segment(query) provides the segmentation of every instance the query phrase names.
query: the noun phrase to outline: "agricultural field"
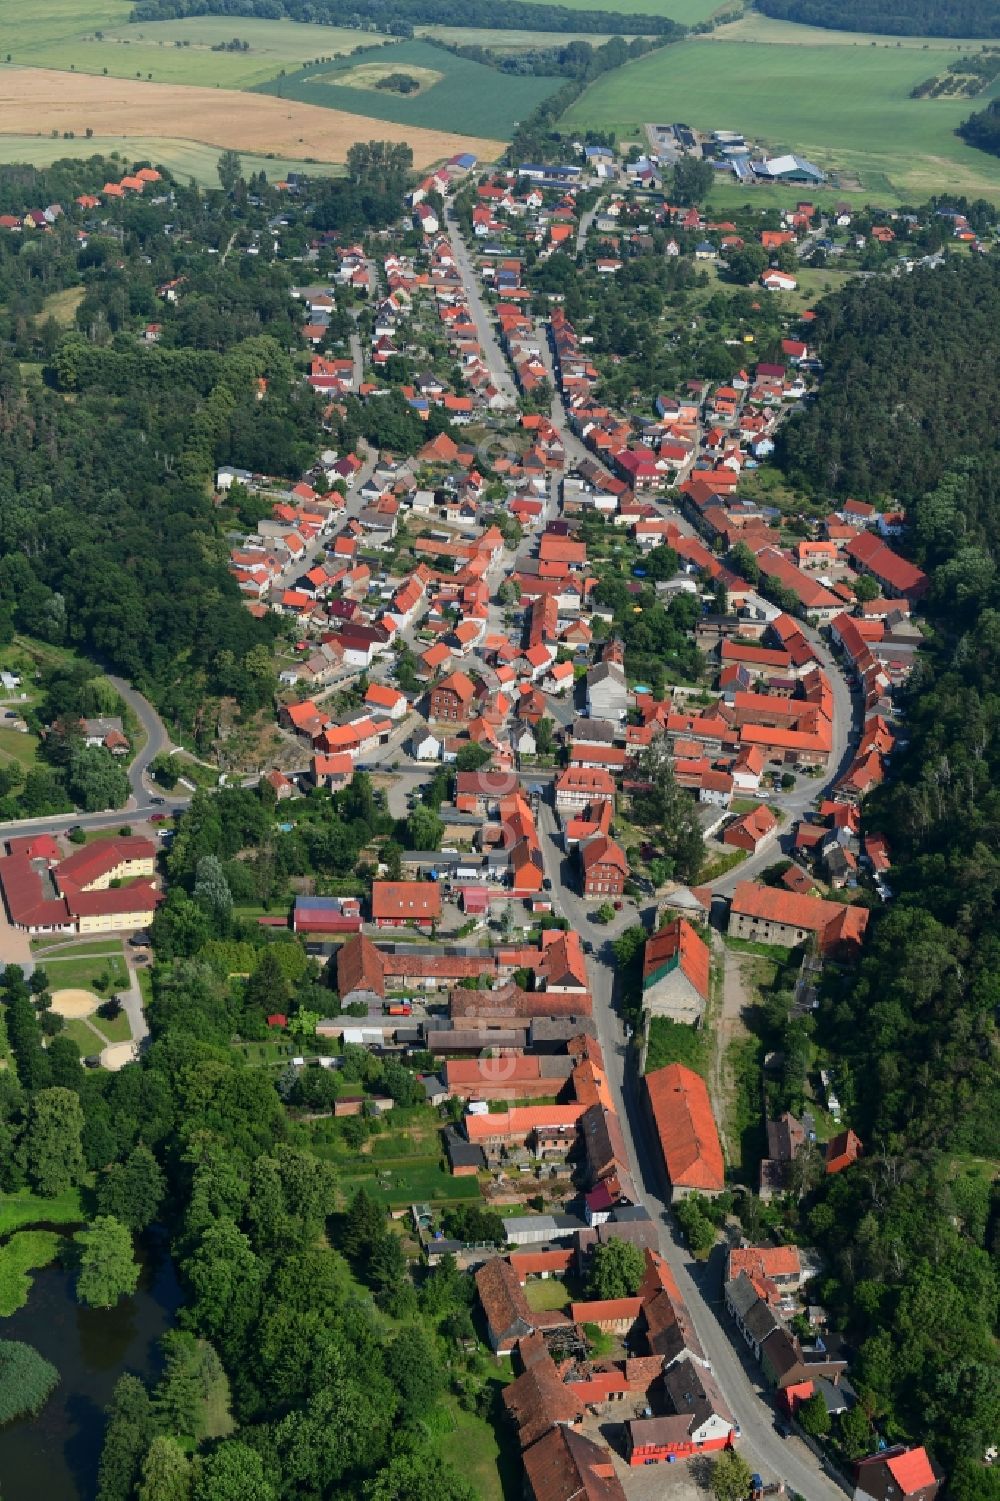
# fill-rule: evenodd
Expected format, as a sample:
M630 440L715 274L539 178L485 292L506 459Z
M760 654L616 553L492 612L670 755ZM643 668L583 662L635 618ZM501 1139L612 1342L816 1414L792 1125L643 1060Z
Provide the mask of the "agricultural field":
M158 149L162 142L185 140L184 131L190 132L190 146L200 145L203 172L211 161L210 180L217 182L215 166L220 150L228 148L270 159L263 164L270 174L289 161L343 163L350 144L371 134L367 110L356 114L250 93L95 77L85 74L15 67L5 69L0 107L0 145L11 160L30 160L39 137L21 135L26 122L43 135L74 133L78 144L52 138L44 145L55 150L49 160L83 150L85 130L92 129L95 137L85 143L88 152L98 150L112 137L118 150L172 164ZM386 124L378 131L385 139L406 141L412 148L418 169L465 149L488 161L501 153L503 141L459 134L452 130ZM20 135L25 145L17 151L3 138ZM345 91L352 102L372 97L357 90ZM417 106L435 97L432 90ZM502 87L504 81L490 72Z
M350 112L402 125L483 133L503 139L510 137L516 121L525 118L539 103L561 85L558 78L508 76L420 41L406 41L385 48L382 58L345 59L332 65L321 63L258 87L257 93ZM438 74L438 80L407 96L374 88L375 63L384 75L410 71L419 79ZM359 87L358 66L367 68Z
M283 67L296 67L317 57L337 55L373 41L359 30L297 24L291 21L264 21L240 17L193 17L186 20L129 25L130 0L41 0L34 7L25 0L4 0L4 49L16 64L147 79L151 73L154 81L243 88L276 76ZM212 52L213 45L232 41L236 37L249 45L246 51Z
M95 31L125 24L132 7L131 0L3 0L3 52L15 52L56 45Z
M968 110L968 102L954 99L910 99L910 90L931 71L921 50L891 46L791 45L695 39L654 53L603 76L580 97L562 119L563 127L616 129L621 137L640 131L643 123L667 118L684 120L699 128L739 128L774 152L793 150L826 168L860 180L862 188L877 188L880 197L917 201L942 189L1000 200L1000 163L964 145L953 132Z
M797 46L873 46L947 53L957 56L976 52L994 44L980 39L967 40L945 37L900 36L831 30L768 17L755 11L747 11L740 19L720 27L710 35L712 41L745 41Z

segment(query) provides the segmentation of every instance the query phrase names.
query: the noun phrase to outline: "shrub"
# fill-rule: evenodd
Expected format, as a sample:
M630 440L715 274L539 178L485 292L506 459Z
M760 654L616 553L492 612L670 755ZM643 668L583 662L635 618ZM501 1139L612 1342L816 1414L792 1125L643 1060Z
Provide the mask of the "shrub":
M57 1369L47 1361L30 1345L16 1341L0 1341L0 1424L5 1424L19 1417L39 1413L60 1379Z

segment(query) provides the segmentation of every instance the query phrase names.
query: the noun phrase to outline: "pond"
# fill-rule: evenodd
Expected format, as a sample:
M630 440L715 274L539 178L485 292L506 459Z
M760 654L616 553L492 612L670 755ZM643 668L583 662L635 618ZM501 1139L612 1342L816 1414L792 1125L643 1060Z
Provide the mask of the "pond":
M75 1299L72 1275L57 1265L36 1272L27 1306L0 1322L0 1338L29 1342L60 1371L60 1383L39 1415L0 1428L0 1484L4 1501L93 1501L104 1430L104 1412L119 1376L127 1371L143 1378L156 1375L160 1366L155 1343L172 1324L181 1296L164 1237L146 1236L136 1250L142 1269L136 1294L109 1311L80 1308Z

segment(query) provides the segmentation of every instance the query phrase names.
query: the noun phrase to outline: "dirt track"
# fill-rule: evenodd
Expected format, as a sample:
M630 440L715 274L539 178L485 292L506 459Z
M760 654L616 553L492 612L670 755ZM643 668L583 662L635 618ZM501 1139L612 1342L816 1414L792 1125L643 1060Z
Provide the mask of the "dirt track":
M422 167L460 151L472 151L482 159L495 159L505 147L497 141L408 126L256 94L192 86L152 83L42 69L10 68L0 76L0 133L34 135L73 131L80 147L88 127L97 135L179 137L228 148L283 157L342 163L352 142L374 138L406 142L412 147L415 166Z

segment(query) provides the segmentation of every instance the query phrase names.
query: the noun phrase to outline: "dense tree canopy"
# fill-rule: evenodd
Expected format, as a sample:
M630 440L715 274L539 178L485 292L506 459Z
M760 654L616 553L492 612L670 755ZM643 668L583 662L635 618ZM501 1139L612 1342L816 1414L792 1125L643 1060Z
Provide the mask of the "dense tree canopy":
M911 275L852 283L842 294L820 303L812 335L824 360L825 374L816 399L782 429L778 443L779 458L795 482L843 495L911 499L934 487L956 459L994 441L993 411L1000 397L1000 364L993 353L1000 314L1000 263L993 257L953 257L937 268L918 268Z
M757 8L766 15L803 24L842 30L896 35L974 37L1000 37L1000 12L994 0L756 0Z

